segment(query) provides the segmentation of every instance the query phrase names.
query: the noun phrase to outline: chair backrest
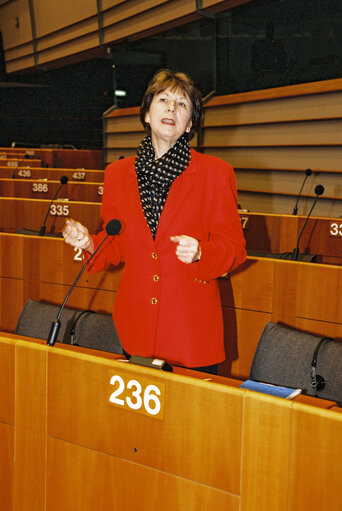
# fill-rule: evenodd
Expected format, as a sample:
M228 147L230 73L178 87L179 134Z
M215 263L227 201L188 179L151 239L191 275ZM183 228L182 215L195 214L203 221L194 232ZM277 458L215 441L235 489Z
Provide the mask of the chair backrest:
M123 351L111 315L96 313L92 311L82 311L65 307L60 318L61 323L57 339L58 342L69 344L74 344L89 348L121 354ZM19 317L15 330L16 334L40 339L47 340L52 323L56 318L59 310L59 306L49 304L29 299L25 304Z
M317 355L316 374L324 378L325 384L321 391L311 385L312 373L312 364L315 352L322 338L316 335L308 334L295 329L269 322L265 327L261 335L250 370L250 379L272 384L303 389L303 393L334 401L342 404L342 343L328 337L320 345Z

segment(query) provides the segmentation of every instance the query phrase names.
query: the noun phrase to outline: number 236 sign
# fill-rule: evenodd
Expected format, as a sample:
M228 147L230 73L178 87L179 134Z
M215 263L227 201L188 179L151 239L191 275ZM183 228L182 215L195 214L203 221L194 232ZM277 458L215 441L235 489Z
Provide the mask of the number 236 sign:
M115 374L110 379L111 392L109 399L109 404L115 405L123 409L144 414L156 418L163 419L164 409L165 385L160 383L156 384L152 384L145 379L129 379L126 375L125 377Z

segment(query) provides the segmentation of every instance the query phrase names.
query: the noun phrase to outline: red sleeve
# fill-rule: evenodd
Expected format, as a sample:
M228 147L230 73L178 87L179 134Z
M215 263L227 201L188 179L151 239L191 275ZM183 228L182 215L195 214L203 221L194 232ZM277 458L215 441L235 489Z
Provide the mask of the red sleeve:
M222 161L218 165L217 172L213 173L213 194L214 198L210 221L209 241L200 241L202 255L199 261L193 265L194 269L195 277L203 281L217 278L228 272L232 271L246 260L246 244L237 207L237 190L235 176L233 168L228 164Z

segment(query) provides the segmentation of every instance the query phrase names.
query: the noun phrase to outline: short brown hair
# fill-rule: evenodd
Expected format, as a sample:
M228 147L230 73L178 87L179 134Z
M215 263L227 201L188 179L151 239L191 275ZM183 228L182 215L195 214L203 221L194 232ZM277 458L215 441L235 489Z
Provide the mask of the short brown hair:
M167 69L162 69L157 72L150 81L141 103L140 112L140 119L148 135L151 134L149 123L146 124L145 117L149 110L152 101L155 94L158 94L169 88L174 91L178 89L189 97L192 107L191 117L192 125L190 132L187 135L189 141L199 129L203 118L203 105L200 91L195 86L193 81L190 76L182 72L173 72Z

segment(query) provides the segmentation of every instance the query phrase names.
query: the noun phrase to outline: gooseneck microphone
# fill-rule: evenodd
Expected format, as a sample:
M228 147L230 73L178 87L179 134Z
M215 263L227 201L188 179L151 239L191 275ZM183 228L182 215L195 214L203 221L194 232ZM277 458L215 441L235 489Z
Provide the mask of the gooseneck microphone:
M49 215L51 206L53 202L56 198L59 192L63 185L67 183L69 179L68 176L64 175L65 176L61 176L60 181L61 184L59 186L50 203L43 223L40 229L39 236L44 236L46 228L46 225L47 219Z
M109 236L113 236L119 234L121 227L121 222L116 219L112 219L107 223L106 228L107 233L99 245L93 253L89 258L84 264L71 287L64 300L59 310L55 321L52 322L47 342L48 346L52 346L55 344L60 327L60 318L66 303L71 293L75 287L86 267L92 259Z
M312 170L308 168L308 169L305 170L305 177L298 195L297 198L295 206L293 210L293 215L297 215L298 208L298 204L303 188L308 177L309 176L312 174Z
M315 192L316 196L313 203L311 208L307 216L301 231L298 238L296 247L293 251L292 253L291 260L297 260L299 253L299 245L301 237L309 219L312 212L320 195L324 194L324 187L320 184L315 187Z

